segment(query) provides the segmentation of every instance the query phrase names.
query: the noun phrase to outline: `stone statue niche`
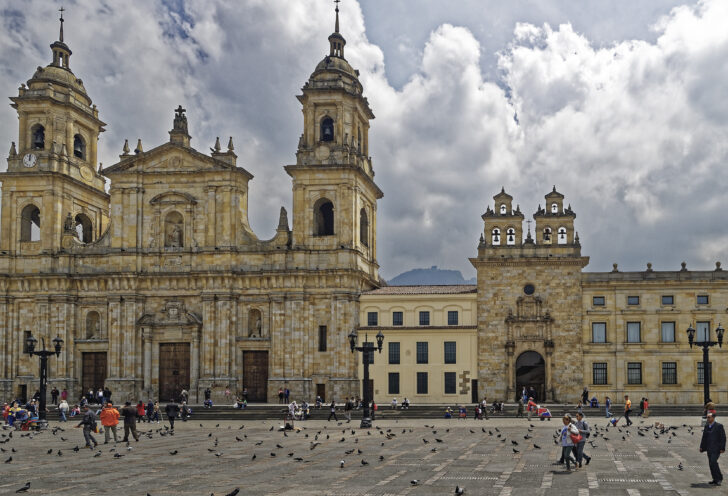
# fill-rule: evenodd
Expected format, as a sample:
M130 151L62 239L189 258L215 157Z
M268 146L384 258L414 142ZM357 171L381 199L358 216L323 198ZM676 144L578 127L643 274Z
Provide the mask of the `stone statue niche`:
M172 211L165 217L164 232L164 246L172 248L180 248L184 246L184 230L183 222L184 220L180 212Z
M256 309L252 309L249 311L248 326L248 337L262 337L262 318L260 310Z
M100 318L99 313L95 311L92 311L87 314L86 319L86 326L85 339L100 339Z

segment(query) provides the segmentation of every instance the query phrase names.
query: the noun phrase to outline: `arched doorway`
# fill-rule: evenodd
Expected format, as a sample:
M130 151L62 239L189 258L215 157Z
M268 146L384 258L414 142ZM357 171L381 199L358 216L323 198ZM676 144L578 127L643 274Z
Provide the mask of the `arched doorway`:
M516 400L520 398L523 387L527 388L532 387L535 389L537 396L536 400L540 402L545 401L545 361L541 354L534 351L527 351L519 355L516 361Z

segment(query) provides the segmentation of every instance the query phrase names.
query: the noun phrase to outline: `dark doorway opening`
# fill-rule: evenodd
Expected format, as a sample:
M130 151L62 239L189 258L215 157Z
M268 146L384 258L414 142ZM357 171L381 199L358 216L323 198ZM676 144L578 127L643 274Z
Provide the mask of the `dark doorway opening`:
M321 398L322 402L326 402L326 389L325 384L316 384L316 395Z
M248 391L248 400L251 402L267 402L268 371L268 351L243 351L243 385Z
M104 387L107 374L107 356L106 352L87 352L82 354L82 393L86 395L91 388L95 392L100 388Z
M535 389L537 397L535 401L543 401L545 398L545 362L543 358L539 353L532 351L527 351L518 356L516 363L516 402L521 396L523 386L528 390L531 386Z

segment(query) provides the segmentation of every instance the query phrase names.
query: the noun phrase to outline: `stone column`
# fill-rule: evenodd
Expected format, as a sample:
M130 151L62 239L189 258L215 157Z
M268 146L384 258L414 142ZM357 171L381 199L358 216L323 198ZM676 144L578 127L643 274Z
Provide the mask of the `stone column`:
M121 365L120 359L122 342L121 341L122 336L121 317L121 306L122 298L119 296L109 296L108 319L108 357L107 355L109 378L116 378L120 377Z
M201 375L205 378L210 378L214 377L215 341L215 295L206 294L202 296L202 316L201 355Z
M544 384L546 399L548 402L555 401L554 392L552 388L552 358L554 347L554 342L550 340L546 340L544 344L545 346L545 386Z
M198 404L198 385L200 373L200 341L199 334L200 330L196 329L192 337L191 352L190 390L189 391L192 396L194 391L194 401Z
M212 186L206 187L206 192L208 197L207 202L207 225L206 246L211 247L216 246L216 232L217 226L216 203L216 187Z
M142 331L143 343L143 363L144 370L143 375L143 385L145 393L149 393L151 389L152 369L152 331L148 328L144 328Z
M508 374L508 382L506 394L507 401L512 401L514 397L516 389L515 380L514 370L515 366L514 361L514 355L515 343L511 341L506 342L506 347Z

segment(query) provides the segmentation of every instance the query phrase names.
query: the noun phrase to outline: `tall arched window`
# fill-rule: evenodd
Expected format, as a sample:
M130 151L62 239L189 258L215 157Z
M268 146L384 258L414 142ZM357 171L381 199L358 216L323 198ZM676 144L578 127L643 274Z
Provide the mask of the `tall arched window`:
M86 144L83 138L79 133L74 136L74 144L73 153L75 157L85 160L86 156Z
M75 218L75 227L78 239L85 243L90 243L93 239L93 227L92 223L90 219L87 215L83 214L78 214Z
M369 245L368 241L369 229L368 217L365 209L363 207L360 211L360 240L361 244L368 247Z
M551 206L551 213L555 213L554 214L559 212L558 205L557 203L552 203Z
M45 146L45 131L44 126L40 125L41 124L36 124L32 129L31 133L32 135L32 148L42 150Z
M314 234L318 236L326 236L334 234L334 207L332 202L325 198L321 198L314 204Z
M565 227L559 227L558 230L558 244L566 244L567 242L567 231Z
M100 318L99 313L95 311L92 311L87 314L86 319L85 339L100 338Z
M40 241L40 210L35 205L29 204L21 211L21 241L25 242L36 241Z
M544 244L551 244L552 242L552 229L549 227L545 227L543 230L543 237L542 239Z
M500 214L505 215L507 212L507 208L505 204L501 204L500 209Z
M511 246L516 244L515 235L515 229L513 228L508 228L507 231L507 245L511 245Z
M164 231L164 247L180 248L184 246L184 218L178 211L171 211L165 216Z
M321 122L320 137L320 141L328 142L334 140L334 123L333 119L329 117L325 117Z
M492 231L492 242L491 240L492 245L500 245L501 241L500 239L501 235L500 229L495 227Z

